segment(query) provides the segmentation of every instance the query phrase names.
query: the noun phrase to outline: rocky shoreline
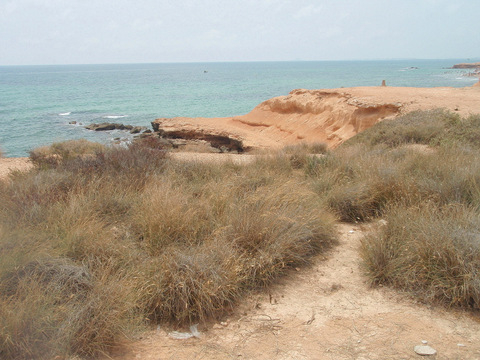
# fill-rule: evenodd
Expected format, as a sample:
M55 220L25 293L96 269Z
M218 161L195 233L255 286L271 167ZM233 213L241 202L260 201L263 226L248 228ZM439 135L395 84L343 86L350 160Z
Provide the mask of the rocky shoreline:
M244 151L241 141L229 138L228 136L221 136L213 134L206 134L202 135L196 134L190 134L180 131L176 133L163 130L157 122L152 122L153 131L144 126L135 126L127 124L117 123L94 123L84 126L85 129L92 131L109 131L118 130L127 132L134 135L133 141L139 139L143 139L147 137L158 137L163 146L167 149L181 151L219 153L240 153ZM114 139L117 143L129 140L118 137Z
M463 63L457 64L452 67L452 69L468 69L473 70L467 73L463 75L465 76L472 77L479 77L480 79L480 62L475 62L477 63Z
M452 69L480 69L480 62L475 62L477 63L463 63L457 64L452 67Z
M475 86L463 88L415 88L383 86L310 90L301 89L293 90L289 95L273 98L260 104L249 113L244 115L224 118L160 118L152 122L152 129L116 123L91 124L84 127L92 131L122 130L134 135L134 139L154 136L159 138L167 149L175 151L222 153L242 153L257 149L273 149L300 143L324 143L333 148L380 121L398 116L411 111L443 108L463 116L480 112L480 82ZM117 142L122 142L122 138L115 138ZM467 66L465 63L454 66Z
M89 125L84 126L87 130L98 131L124 130L129 132L132 134L149 133L153 132L151 130L144 126L125 125L121 123L111 123L106 122L102 123L93 123Z

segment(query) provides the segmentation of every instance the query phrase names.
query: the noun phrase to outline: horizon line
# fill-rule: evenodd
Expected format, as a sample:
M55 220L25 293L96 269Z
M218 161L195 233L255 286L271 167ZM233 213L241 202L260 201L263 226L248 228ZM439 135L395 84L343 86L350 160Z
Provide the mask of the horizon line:
M0 67L11 67L34 66L71 66L94 65L142 65L177 64L209 64L232 63L277 63L300 62L350 62L373 61L413 61L446 60L464 60L473 61L480 60L480 57L469 57L465 58L459 57L461 58L381 58L359 59L348 59L326 60L304 60L300 59L284 60L248 60L238 61L234 60L224 61L180 61L150 62L120 62L116 63L112 62L98 63L93 62L91 63L62 63L54 64L56 63L42 64L0 64Z

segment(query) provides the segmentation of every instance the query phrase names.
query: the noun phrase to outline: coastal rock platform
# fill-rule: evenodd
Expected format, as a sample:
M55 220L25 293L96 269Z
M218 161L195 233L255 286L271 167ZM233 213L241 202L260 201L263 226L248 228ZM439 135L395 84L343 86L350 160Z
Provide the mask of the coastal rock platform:
M165 137L202 140L206 140L216 146L225 146L241 152L261 148L279 148L284 146L302 142L308 143L325 142L331 147L335 147L360 132L383 120L416 110L424 110L436 108L444 108L464 116L474 113L480 113L480 86L464 88L418 88L379 86L313 90L296 89L285 96L276 97L261 103L246 115L221 118L191 118L181 117L156 119L152 124L154 131Z

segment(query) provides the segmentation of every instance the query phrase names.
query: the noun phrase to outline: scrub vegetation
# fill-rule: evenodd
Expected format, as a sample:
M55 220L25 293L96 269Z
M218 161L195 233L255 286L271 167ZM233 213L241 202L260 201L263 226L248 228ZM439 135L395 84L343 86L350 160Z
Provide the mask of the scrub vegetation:
M30 152L36 168L26 173L15 172L8 181L0 182L0 307L0 359L46 359L75 355L88 358L108 354L120 342L153 324L191 324L226 314L248 290L265 287L292 266L301 266L335 243L334 217L320 206L321 200L312 190L302 170L292 165L292 149L288 156L279 154L266 156L251 164L240 165L173 161L154 139L133 143L129 148L109 148L83 140L55 144Z
M154 138L134 143L127 148L111 148L81 140L55 144L30 152L35 169L28 172L15 172L0 186L0 359L36 359L65 358L72 355L88 358L110 353L118 344L154 324L191 324L219 317L229 311L249 291L267 286L293 266L305 265L336 242L335 221L362 222L382 219L380 226L363 240L361 248L364 270L373 285L386 285L410 292L423 301L478 310L480 305L480 115L461 119L452 113L437 110L413 113L378 124L330 151L322 145L292 147L259 156L251 164L209 163L173 160Z
M455 114L438 110L408 114L394 120L387 120L363 132L315 163L309 170L316 192L325 198L326 205L343 221L360 222L382 218L382 226L363 240L361 251L365 271L373 285L389 285L404 291L409 291L423 301L430 303L440 303L450 306L460 306L476 310L480 310L480 115L472 116L462 119Z

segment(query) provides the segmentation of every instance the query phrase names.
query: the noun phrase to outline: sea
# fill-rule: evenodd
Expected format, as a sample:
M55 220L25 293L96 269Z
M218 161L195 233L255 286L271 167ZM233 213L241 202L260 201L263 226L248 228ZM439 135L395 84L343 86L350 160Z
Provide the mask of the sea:
M285 95L297 88L314 89L361 86L378 86L385 79L387 86L429 87L463 87L473 85L479 79L466 76L468 70L450 69L456 63L480 61L479 59L451 59L447 60L416 60L276 62L182 63L139 64L23 66L0 66L0 149L5 157L19 157L28 156L30 149L66 140L83 138L107 144L117 141L131 141L131 135L122 131L95 132L85 129L85 124L111 122L151 127L150 123L157 118L182 116L189 117L222 117L246 114L263 101L276 96Z

